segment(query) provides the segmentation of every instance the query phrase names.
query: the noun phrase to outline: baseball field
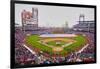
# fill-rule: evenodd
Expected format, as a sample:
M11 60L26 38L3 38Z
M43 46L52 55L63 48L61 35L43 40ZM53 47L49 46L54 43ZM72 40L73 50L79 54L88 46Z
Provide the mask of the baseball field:
M37 49L45 53L46 52L50 54L50 55L59 54L57 55L62 55L63 56L72 52L73 52L80 50L85 44L86 46L87 41L85 36L81 35L78 35L74 37L65 37L67 36L63 37L58 37L60 36L56 37L58 36L54 37L40 37L40 35L29 35L31 36L27 36L25 39L25 42L26 44L31 46L32 47Z

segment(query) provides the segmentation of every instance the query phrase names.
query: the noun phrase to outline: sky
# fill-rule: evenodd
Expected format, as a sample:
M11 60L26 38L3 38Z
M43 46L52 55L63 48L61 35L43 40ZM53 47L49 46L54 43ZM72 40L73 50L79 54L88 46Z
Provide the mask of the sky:
M61 27L65 26L66 21L67 22L69 27L71 27L79 22L76 22L80 20L79 19L80 14L84 14L85 16L85 20L94 20L94 9L92 8L85 8L73 7L69 7L65 6L67 7L57 6L42 5L34 5L30 4L32 5L28 4L15 4L15 23L19 23L17 24L22 25L21 20L21 13L23 10L24 9L28 11L32 12L32 7L38 8L38 20L39 18L38 22L39 20L38 25L41 27Z

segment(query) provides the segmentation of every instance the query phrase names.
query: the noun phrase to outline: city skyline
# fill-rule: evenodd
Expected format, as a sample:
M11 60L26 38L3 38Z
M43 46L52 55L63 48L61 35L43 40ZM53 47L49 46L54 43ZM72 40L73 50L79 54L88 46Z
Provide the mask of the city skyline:
M94 9L92 8L85 8L71 7L65 7L55 6L41 5L36 5L22 4L15 4L15 23L19 23L17 24L21 25L21 13L24 9L28 11L32 12L32 8L38 8L38 20L39 18L38 22L39 21L38 25L41 27L64 27L66 22L68 22L68 26L71 27L79 22L76 22L79 20L79 16L80 14L84 14L85 16L85 20L94 20Z

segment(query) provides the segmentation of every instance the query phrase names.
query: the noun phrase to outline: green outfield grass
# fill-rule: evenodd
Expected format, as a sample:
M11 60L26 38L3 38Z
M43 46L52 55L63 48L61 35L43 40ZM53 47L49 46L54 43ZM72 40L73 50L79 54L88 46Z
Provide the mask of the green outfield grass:
M51 47L49 47L43 44L38 42L38 41L42 40L39 38L39 35L29 35L31 36L27 36L26 39L26 43L29 45L34 46L32 47L37 48L44 52L49 52L47 53L53 54L54 52ZM56 53L59 54L63 55L67 53L73 52L77 49L83 47L84 44L86 44L86 40L85 36L79 35L76 37L70 39L75 39L73 40L77 41L72 44L68 46L64 47L63 51L61 52ZM51 45L55 45L56 47L56 42L54 41L52 41L47 44ZM65 42L61 42L61 45L65 44ZM66 37L66 39L67 39L67 38ZM69 39L69 38L68 37L68 39Z
M27 37L26 38L26 43L34 47L39 49L44 52L47 52L52 53L52 48L49 47L42 44L38 42L40 40L38 36L39 35L32 35Z
M86 44L86 38L84 36L80 35L78 36L74 38L72 38L76 40L76 42L64 48L64 50L68 51L69 52L74 51L79 48L82 47L83 47L84 44Z

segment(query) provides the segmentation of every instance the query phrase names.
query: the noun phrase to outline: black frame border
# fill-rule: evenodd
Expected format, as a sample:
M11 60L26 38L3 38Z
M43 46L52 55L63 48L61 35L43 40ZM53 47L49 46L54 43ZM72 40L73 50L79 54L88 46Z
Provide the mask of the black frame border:
M43 67L54 66L69 65L73 65L88 64L92 64L97 62L97 54L96 56L97 52L96 53L97 49L96 50L97 46L96 42L98 42L96 40L97 36L96 38L97 34L96 31L97 27L96 26L97 21L96 14L97 16L96 11L97 13L96 9L97 11L96 5L86 5L76 4L72 4L58 3L43 2L29 1L21 1L11 0L10 3L10 39L11 37L10 44L10 48L11 46L10 51L10 55L11 53L10 58L10 68L21 68L36 67ZM94 43L95 41L95 47L96 45L95 49L95 53L94 58L95 56L95 61L93 62L86 62L88 63L84 62L80 62L70 63L72 62L67 63L55 64L48 64L36 65L32 65L20 66L16 66L15 63L15 49L14 51L15 47L14 48L15 44L15 38L14 37L15 33L14 35L15 31L15 26L14 28L15 24L15 9L14 11L15 7L15 3L20 4L27 4L42 5L56 6L69 7L73 7L88 8L94 8L94 16L95 26L95 30L94 35L95 33L94 37L95 35Z

